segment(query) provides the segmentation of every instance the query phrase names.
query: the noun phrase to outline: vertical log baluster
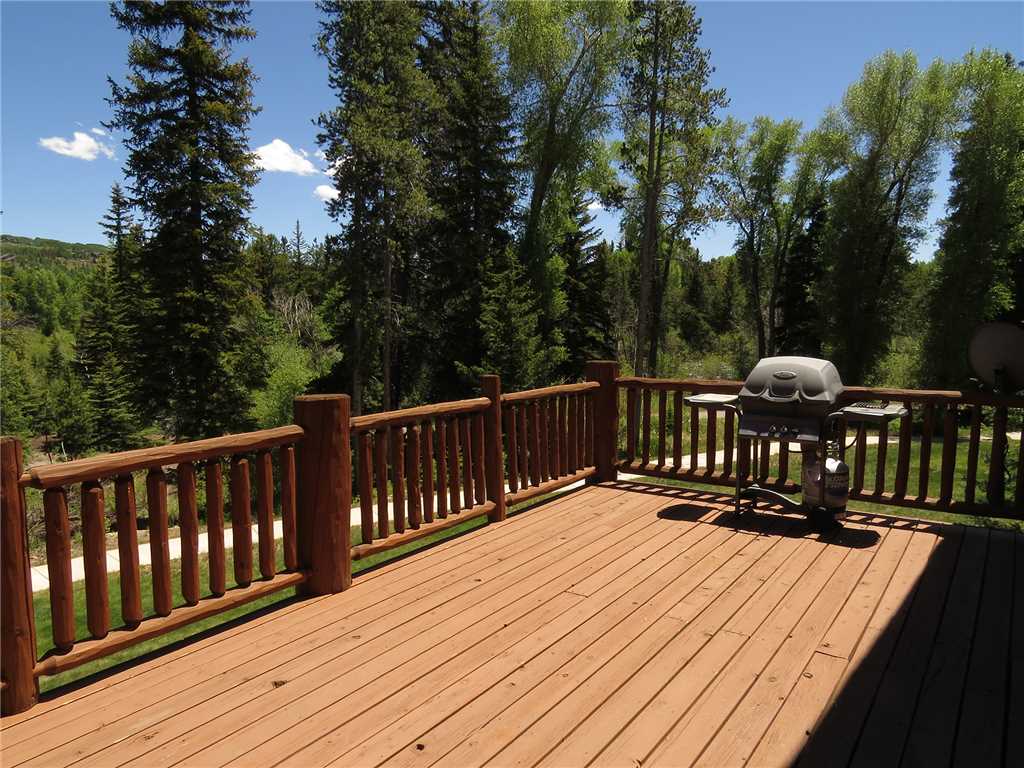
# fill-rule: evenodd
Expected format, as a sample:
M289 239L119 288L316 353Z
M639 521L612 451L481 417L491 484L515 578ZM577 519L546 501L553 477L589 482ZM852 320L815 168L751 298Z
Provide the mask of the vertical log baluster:
M531 485L535 487L540 485L541 480L540 467L540 420L539 405L537 401L531 401L528 406L530 424L529 429L529 470Z
M931 447L934 425L934 406L933 402L928 402L923 411L922 435L920 447L920 457L917 498L924 501L928 496L928 491L930 475L930 465Z
M219 597L226 592L226 566L224 532L224 513L223 484L221 462L218 457L208 461L205 465L207 534L208 547L209 585L211 595ZM294 544L294 534L292 538Z
M400 426L393 426L390 430L391 464L393 523L395 532L399 534L405 532L405 483L404 479L405 463L404 429Z
M415 529L420 529L422 514L420 488L420 456L421 452L420 439L420 430L418 425L412 424L406 430L406 466L407 498L408 519L410 528Z
M864 484L866 457L866 424L862 422L857 425L855 457L853 484L850 492L859 493L863 490Z
M636 459L637 443L637 393L636 388L630 387L626 389L626 461L630 464L634 463Z
M700 441L699 436L699 410L694 406L689 406L689 412L690 416L689 421L689 439L690 461L690 471L696 472L698 466L698 457Z
M661 469L666 466L667 420L667 391L661 389L658 393L658 418L659 422L658 427L658 468Z
M560 475L565 476L574 471L570 464L570 456L573 451L570 444L574 442L575 431L570 424L570 396L559 397L559 432L561 440L560 449Z
M297 503L295 469L295 451L293 446L284 446L280 449L279 456L281 479L281 507L283 542L283 552L285 568L290 571L295 571L298 567L296 520L296 509ZM368 459L367 472L371 472ZM370 528L372 529L372 506Z
M505 431L507 442L508 476L509 491L513 493L517 492L519 487L518 480L518 439L515 409L511 402L502 406L505 420Z
M70 650L75 640L75 623L73 591L71 569L71 547L67 497L66 491L60 487L47 489L44 493L44 505L49 593L53 641L56 648L62 651Z
M374 456L377 511L377 536L383 539L390 535L388 480L388 432L387 427L374 431Z
M484 412L476 412L472 418L472 435L474 492L475 504L481 504L486 501L485 454L484 433Z
M769 474L770 452L770 441L761 439L760 444L758 477L762 482L766 480Z
M565 398L556 395L553 399L550 409L550 413L553 418L552 441L552 476L556 478L566 474L566 458L567 444L565 438Z
M372 492L373 482L372 471L373 455L370 431L364 431L357 434L357 458L358 488L360 504L360 530L362 543L367 544L372 543L374 536L374 516Z
M272 458L268 450L260 450L255 457L256 479L256 504L258 535L258 547L259 565L261 576L266 579L274 578L276 571L276 547L274 525L274 492Z
M155 612L158 616L168 616L173 606L168 537L167 489L165 472L160 468L153 468L147 474L147 500L154 608Z
M910 457L912 443L913 421L913 415L912 404L908 402L903 404L907 412L905 416L901 417L899 437L896 477L894 483L894 496L901 498L906 496L907 485L909 473Z
M982 411L981 406L977 404L972 406L966 471L965 476L965 504L970 512L975 503L977 480L977 473L980 445L980 435Z
M1005 504L1005 458L1007 451L1007 408L1003 406L996 406L993 417L993 432L991 452L991 459L987 484L987 500L994 511L1002 510Z
M682 391L676 390L673 395L673 460L672 464L673 468L677 470L682 466L683 460L683 424L684 396Z
M567 464L568 474L573 474L578 471L580 458L579 443L580 434L579 423L579 408L576 396L569 396L568 401L568 451Z
M948 508L952 501L957 443L957 407L955 402L947 404L944 410L943 423L943 440L942 461L940 473L940 503Z
M549 432L548 400L542 400L537 401L539 421L539 442L540 450L539 454L540 464L540 478L543 483L550 479L549 466L550 442Z
M726 410L725 417L723 447L724 451L723 474L726 477L732 476L734 459L733 455L734 451L734 431L735 427L734 420L734 412L731 410Z
M705 461L705 474L709 475L713 474L716 466L717 442L717 412L713 407L706 410L707 420L706 446Z
M470 509L474 504L471 423L469 415L459 419L462 460L463 504L463 508Z
M781 440L779 448L779 470L777 479L777 483L781 486L787 482L789 473L789 458L790 452L788 440Z
M178 483L179 521L181 556L181 587L183 597L187 605L195 605L199 602L200 594L198 531L199 525L196 492L196 478L194 465L188 461L177 466Z
M137 529L137 515L134 482L132 474L122 474L115 479L115 511L118 533L119 565L119 576L121 599L121 613L123 623L131 628L143 620L142 610Z
M110 628L110 613L106 565L105 506L103 487L99 482L89 481L82 484L82 510L81 510L87 617L87 626L92 637L99 639L107 635Z
M583 458L583 462L584 466L595 466L596 459L595 454L595 436L596 406L598 395L594 392L588 392L585 397L585 432Z
M433 433L432 421L428 420L422 424L420 437L421 445L422 496L423 508L423 520L428 523L434 521L434 483L433 466L434 462Z
M588 443L587 432L590 419L589 409L593 406L594 393L588 391L580 395L576 399L577 417L577 439L578 443L577 454L578 470L592 463L587 458L587 449Z
M231 460L230 488L232 535L233 565L235 580L239 586L248 586L252 580L252 534L251 511L251 486L248 460L242 456L234 455Z
M450 419L447 424L447 460L449 495L449 513L456 514L461 510L460 497L459 472L459 425L457 419Z
M642 464L645 469L650 464L651 448L651 390L646 388L642 390L642 412L641 416L642 422L641 432L642 448Z
M516 403L515 408L519 457L519 474L521 487L525 489L531 485L531 474L529 434L527 428L527 405L523 403Z
M879 495L885 491L885 481L887 457L888 431L888 422L883 421L879 426L876 465L876 472L874 486L874 494Z
M447 452L447 421L443 418L439 418L436 424L437 448L436 474L437 480L437 503L438 517L442 519L446 518L448 514L448 475Z

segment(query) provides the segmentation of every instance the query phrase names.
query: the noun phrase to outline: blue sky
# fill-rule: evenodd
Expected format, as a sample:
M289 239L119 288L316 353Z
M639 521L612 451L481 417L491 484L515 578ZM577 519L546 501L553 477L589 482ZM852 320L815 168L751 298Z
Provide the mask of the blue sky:
M116 135L102 135L101 121L109 119L107 75L123 80L128 36L113 27L106 2L4 2L0 3L0 39L2 76L0 188L4 233L96 242L102 239L97 222L107 208L110 184L120 179L125 153ZM915 51L923 64L937 57L954 60L972 48L994 47L1024 57L1024 3L705 2L697 4L704 26L703 45L711 49L715 84L726 88L731 102L726 112L744 121L762 113L777 119L794 117L810 128L860 74L865 61L887 49ZM250 140L269 166L254 192L253 222L279 235L291 230L297 218L311 238L338 230L325 213L317 188L330 183L316 154L314 117L332 103L324 62L312 51L319 16L312 2L254 2L252 19L258 38L238 48L257 72L256 100L264 109L252 122ZM733 234L724 224L702 235L697 242L705 258L730 253ZM949 159L944 157L930 213L931 222L943 214L948 188ZM598 222L607 237L617 238L618 220L612 212L599 212ZM918 258L931 258L935 233L918 250Z

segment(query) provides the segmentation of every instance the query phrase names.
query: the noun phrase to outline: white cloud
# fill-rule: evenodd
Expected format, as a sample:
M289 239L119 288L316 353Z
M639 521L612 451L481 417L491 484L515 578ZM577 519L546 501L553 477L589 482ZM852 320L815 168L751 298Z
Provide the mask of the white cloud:
M309 154L304 148L300 148L299 151L304 158L308 158Z
M588 204L587 209L589 211L595 212L604 210L604 208L599 201L595 200Z
M88 134L80 131L75 131L70 141L61 137L40 138L39 145L55 153L88 161L95 160L101 153L108 158L114 158L114 152L112 148L98 141Z
M258 166L264 170L274 172L294 173L302 176L318 174L318 169L305 157L294 149L285 141L276 138L268 144L256 148L257 162Z
M339 192L335 187L325 184L317 186L314 190L314 195L318 197L321 201L326 202L335 199L339 196Z
M102 137L104 137L108 135L104 129L97 127L93 127L91 130L92 133Z
M314 154L314 156L322 161L326 162L327 158L326 153L322 150L317 150Z

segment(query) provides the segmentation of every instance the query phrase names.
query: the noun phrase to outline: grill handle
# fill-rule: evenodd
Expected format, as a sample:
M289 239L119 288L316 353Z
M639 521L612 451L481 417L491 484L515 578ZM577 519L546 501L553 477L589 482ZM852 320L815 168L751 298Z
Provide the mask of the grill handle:
M797 390L788 395L778 396L772 395L770 389L759 397L774 403L788 403L800 400L800 394Z

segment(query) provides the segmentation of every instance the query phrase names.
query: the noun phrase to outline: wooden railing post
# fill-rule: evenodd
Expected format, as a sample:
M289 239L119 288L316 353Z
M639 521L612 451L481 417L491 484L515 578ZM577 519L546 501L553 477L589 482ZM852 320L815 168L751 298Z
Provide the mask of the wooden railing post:
M22 468L22 445L16 438L2 437L0 458L2 474L0 489L0 618L0 676L4 684L0 698L0 713L7 715L22 712L34 706L38 699L38 688L34 672L36 648L30 565L23 494L19 484Z
M586 366L586 379L599 382L600 388L594 392L594 459L597 472L593 477L594 482L616 481L617 476L618 402L617 379L619 375L619 364L615 361L589 361Z
M294 402L294 422L303 428L305 434L298 448L298 493L297 526L299 566L311 573L303 589L306 594L327 594L341 591L351 586L351 480L350 399L348 395L311 395L297 397Z
M501 386L500 377L496 375L484 375L481 379L482 394L491 401L484 415L485 471L486 499L494 503L495 507L489 514L490 522L496 522L506 519L504 458L501 405Z

